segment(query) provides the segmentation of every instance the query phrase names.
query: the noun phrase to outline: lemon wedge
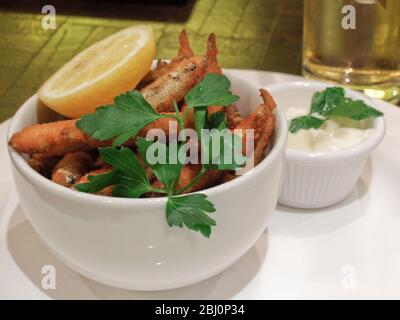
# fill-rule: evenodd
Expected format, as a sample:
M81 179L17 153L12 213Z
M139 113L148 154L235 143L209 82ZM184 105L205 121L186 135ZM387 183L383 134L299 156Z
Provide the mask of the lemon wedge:
M60 69L42 85L38 92L39 99L53 110L69 118L77 118L85 114L94 112L97 107L112 103L115 96L134 88L146 74L150 68L156 52L156 46L152 29L148 26L135 26L120 31L92 45L74 57Z

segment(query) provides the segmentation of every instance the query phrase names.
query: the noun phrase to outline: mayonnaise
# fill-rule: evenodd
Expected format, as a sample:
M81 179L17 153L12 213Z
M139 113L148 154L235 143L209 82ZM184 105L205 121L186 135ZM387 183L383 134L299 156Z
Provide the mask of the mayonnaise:
M345 118L340 118L338 117L327 120L321 128L317 129L299 130L298 132L294 133L289 132L288 139L288 148L320 152L333 151L349 147L358 144L367 138L372 131L370 122L366 121L357 121ZM289 122L294 118L305 115L304 109L293 108L289 108L285 110Z

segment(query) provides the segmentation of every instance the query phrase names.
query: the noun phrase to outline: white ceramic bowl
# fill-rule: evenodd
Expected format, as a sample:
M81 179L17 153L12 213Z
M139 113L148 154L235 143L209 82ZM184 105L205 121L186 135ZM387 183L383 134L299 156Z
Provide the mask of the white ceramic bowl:
M374 130L365 140L358 144L339 150L319 153L302 150L287 149L286 154L283 180L278 203L292 207L306 209L316 209L331 206L346 198L354 188L371 153L381 142L385 133L385 122L382 116L371 121ZM279 105L283 110L294 106L309 111L311 103L311 99L314 93L333 85L321 82L304 80L298 82L278 84L269 86L268 89L274 97ZM346 95L357 100L363 100L368 104L375 107L373 101L362 94L346 89Z
M282 111L277 108L277 126L272 149L268 155L260 164L245 175L225 184L203 191L215 205L218 210L212 215L217 223L209 240L194 232L178 228L168 228L165 218L166 199L126 199L106 197L82 193L62 187L41 176L30 167L23 156L9 148L16 187L22 208L35 229L52 252L71 268L91 279L110 285L127 289L144 290L159 290L179 287L198 282L218 273L229 266L250 249L266 227L269 219L277 203L280 175L287 137L287 123ZM236 80L231 77L233 84L233 91L241 96L239 107L242 112L247 113L260 104L259 89L242 80ZM37 97L33 96L16 112L9 129L9 136L25 127L37 122Z

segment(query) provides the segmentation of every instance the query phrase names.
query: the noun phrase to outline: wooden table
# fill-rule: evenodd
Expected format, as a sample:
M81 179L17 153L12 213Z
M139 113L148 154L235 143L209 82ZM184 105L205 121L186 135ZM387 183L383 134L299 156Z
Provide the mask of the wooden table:
M0 122L12 116L17 109L50 75L82 49L122 28L141 23L152 24L158 42L158 58L171 58L177 53L177 34L184 27L188 30L194 49L200 53L204 52L207 34L214 31L218 37L221 54L221 62L224 67L269 70L299 74L301 73L302 18L302 0L204 0L190 1L184 6L173 6L156 4L138 5L126 0L116 4L111 1L51 1L57 10L56 20L57 28L53 30L43 30L41 6L21 0L17 1L1 0L0 10Z

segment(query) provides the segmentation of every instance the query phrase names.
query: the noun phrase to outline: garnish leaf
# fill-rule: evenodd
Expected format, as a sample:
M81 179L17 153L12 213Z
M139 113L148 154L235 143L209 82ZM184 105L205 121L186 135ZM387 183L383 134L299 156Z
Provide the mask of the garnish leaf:
M178 180L180 175L180 172L183 166L178 157L181 146L179 146L176 140L170 142L169 146L165 145L160 142L152 142L140 137L138 137L136 141L140 154L142 158L150 167L157 178L157 179L161 181L166 189L171 192L174 192L174 187ZM166 163L152 163L148 157L148 149L153 146L155 150L163 150L166 154ZM173 158L169 157L174 154Z
M169 141L169 145L150 141L140 137L136 139L138 150L143 159L151 168L157 178L163 185L162 189L152 187L141 162L129 148L115 148L138 134L142 128L158 119L167 117L160 114L147 102L139 91L130 91L115 98L114 104L98 108L94 114L86 115L76 122L76 126L84 132L101 141L113 139L113 147L99 149L104 161L113 167L110 172L89 177L89 182L77 185L77 189L86 192L97 192L108 186L113 186L113 195L118 197L137 198L148 192L155 192L168 194L166 213L167 222L169 226L186 227L201 233L205 237L210 237L212 228L217 223L208 215L215 211L214 205L208 200L206 195L200 194L178 195L188 188L189 184L177 190L178 183L183 163L179 157L184 146L175 141ZM239 100L238 96L232 94L230 90L231 84L228 78L222 75L214 74L209 74L185 96L188 109L195 108L195 127L198 134L203 128L214 129L215 134L227 129L225 113L214 113L208 120L207 107L214 106L228 106ZM234 140L226 142L220 134L221 146L217 156L222 160L216 166L202 167L198 178L209 169L229 170L238 168L236 164L224 163L224 154L233 152ZM148 158L148 151L154 147L165 152L166 162L152 161ZM174 104L176 113L173 117L178 121L183 131L185 117L181 115L175 102Z
M308 129L312 128L317 129L321 127L324 124L325 120L309 115L304 116L298 117L292 120L290 125L289 130L291 133L295 133L301 129Z
M338 87L331 87L319 92L315 93L312 99L311 108L309 115L295 118L291 120L289 131L293 134L301 129L320 128L330 117L335 116L349 118L357 121L373 117L378 117L383 115L383 113L368 105L361 100L353 100L350 98L345 97L345 89ZM322 118L322 119L318 117L319 114Z
M205 237L209 238L211 234L211 227L216 226L216 222L208 214L216 211L214 205L208 200L206 195L202 194L188 194L190 195L168 197L166 212L167 223L170 227L174 226L181 227L185 226L190 229L201 233Z
M186 102L189 108L201 107L214 106L228 106L235 102L239 100L238 96L232 94L230 90L231 84L229 80L226 76L217 74L208 74L204 79L189 92L186 96Z
M194 110L194 119L195 129L198 136L199 138L201 135L201 130L205 128L206 127L208 112L207 107L199 107Z
M204 156L208 158L208 164L204 164L204 167L208 169L221 170L234 170L244 166L236 162L235 152L242 152L241 138L231 132L227 127L226 113L222 112L216 112L211 114L207 124L207 129L210 130L208 135L204 135L203 138L209 139L201 142L205 142L206 148L203 148ZM215 143L216 144L219 138L220 145L218 154L211 153L217 149Z
M152 191L151 185L141 164L136 158L133 152L128 148L124 148L118 149L114 147L107 148L100 148L99 150L101 155L106 163L111 165L115 169L108 173L96 175L97 176L89 176L89 183L77 184L77 189L84 192L97 192L108 186L114 186L113 191L113 195L126 197L137 198L146 193Z
M369 106L360 100L355 101L348 98L343 98L336 108L333 109L330 114L332 116L338 116L343 117L350 118L357 121L365 119L372 117L378 117L383 115L383 113L379 111L374 108Z
M208 129L216 129L220 131L227 128L227 124L226 115L224 112L214 112L216 113L212 113L208 121L207 126Z
M120 178L120 174L118 170L112 170L112 171L102 174L95 175L91 176L88 176L88 180L90 180L86 183L81 183L76 185L75 188L80 191L82 192L91 193L95 193L100 191L108 186L113 185L119 182Z
M234 170L240 168L245 164L240 164L236 162L235 152L239 152L242 153L242 139L226 128L221 130L215 129L211 129L208 135L202 135L202 144L204 144L202 157L209 160L207 164L203 164L205 168L209 169L220 170ZM215 153L215 149L220 151L217 153ZM218 148L218 142L219 144L219 150Z
M128 148L122 147L118 149L114 147L110 147L108 148L100 148L99 150L100 154L103 158L104 162L112 166L120 171L126 184L149 186L151 186L144 169L141 164L137 159L133 152Z
M313 95L311 106L311 114L316 113L323 115L329 115L335 107L336 108L345 96L345 90L340 87L329 87L323 91L317 92Z
M123 185L116 185L113 187L112 194L114 197L127 198L138 198L145 193L149 192L150 190L144 186L138 186L134 187Z
M105 106L96 109L96 113L92 114L84 115L81 119L77 121L76 126L95 139L103 141L115 138L112 145L117 146L122 144L135 135L144 127L154 121L162 117L144 98L139 91L130 91L115 98L114 105Z

